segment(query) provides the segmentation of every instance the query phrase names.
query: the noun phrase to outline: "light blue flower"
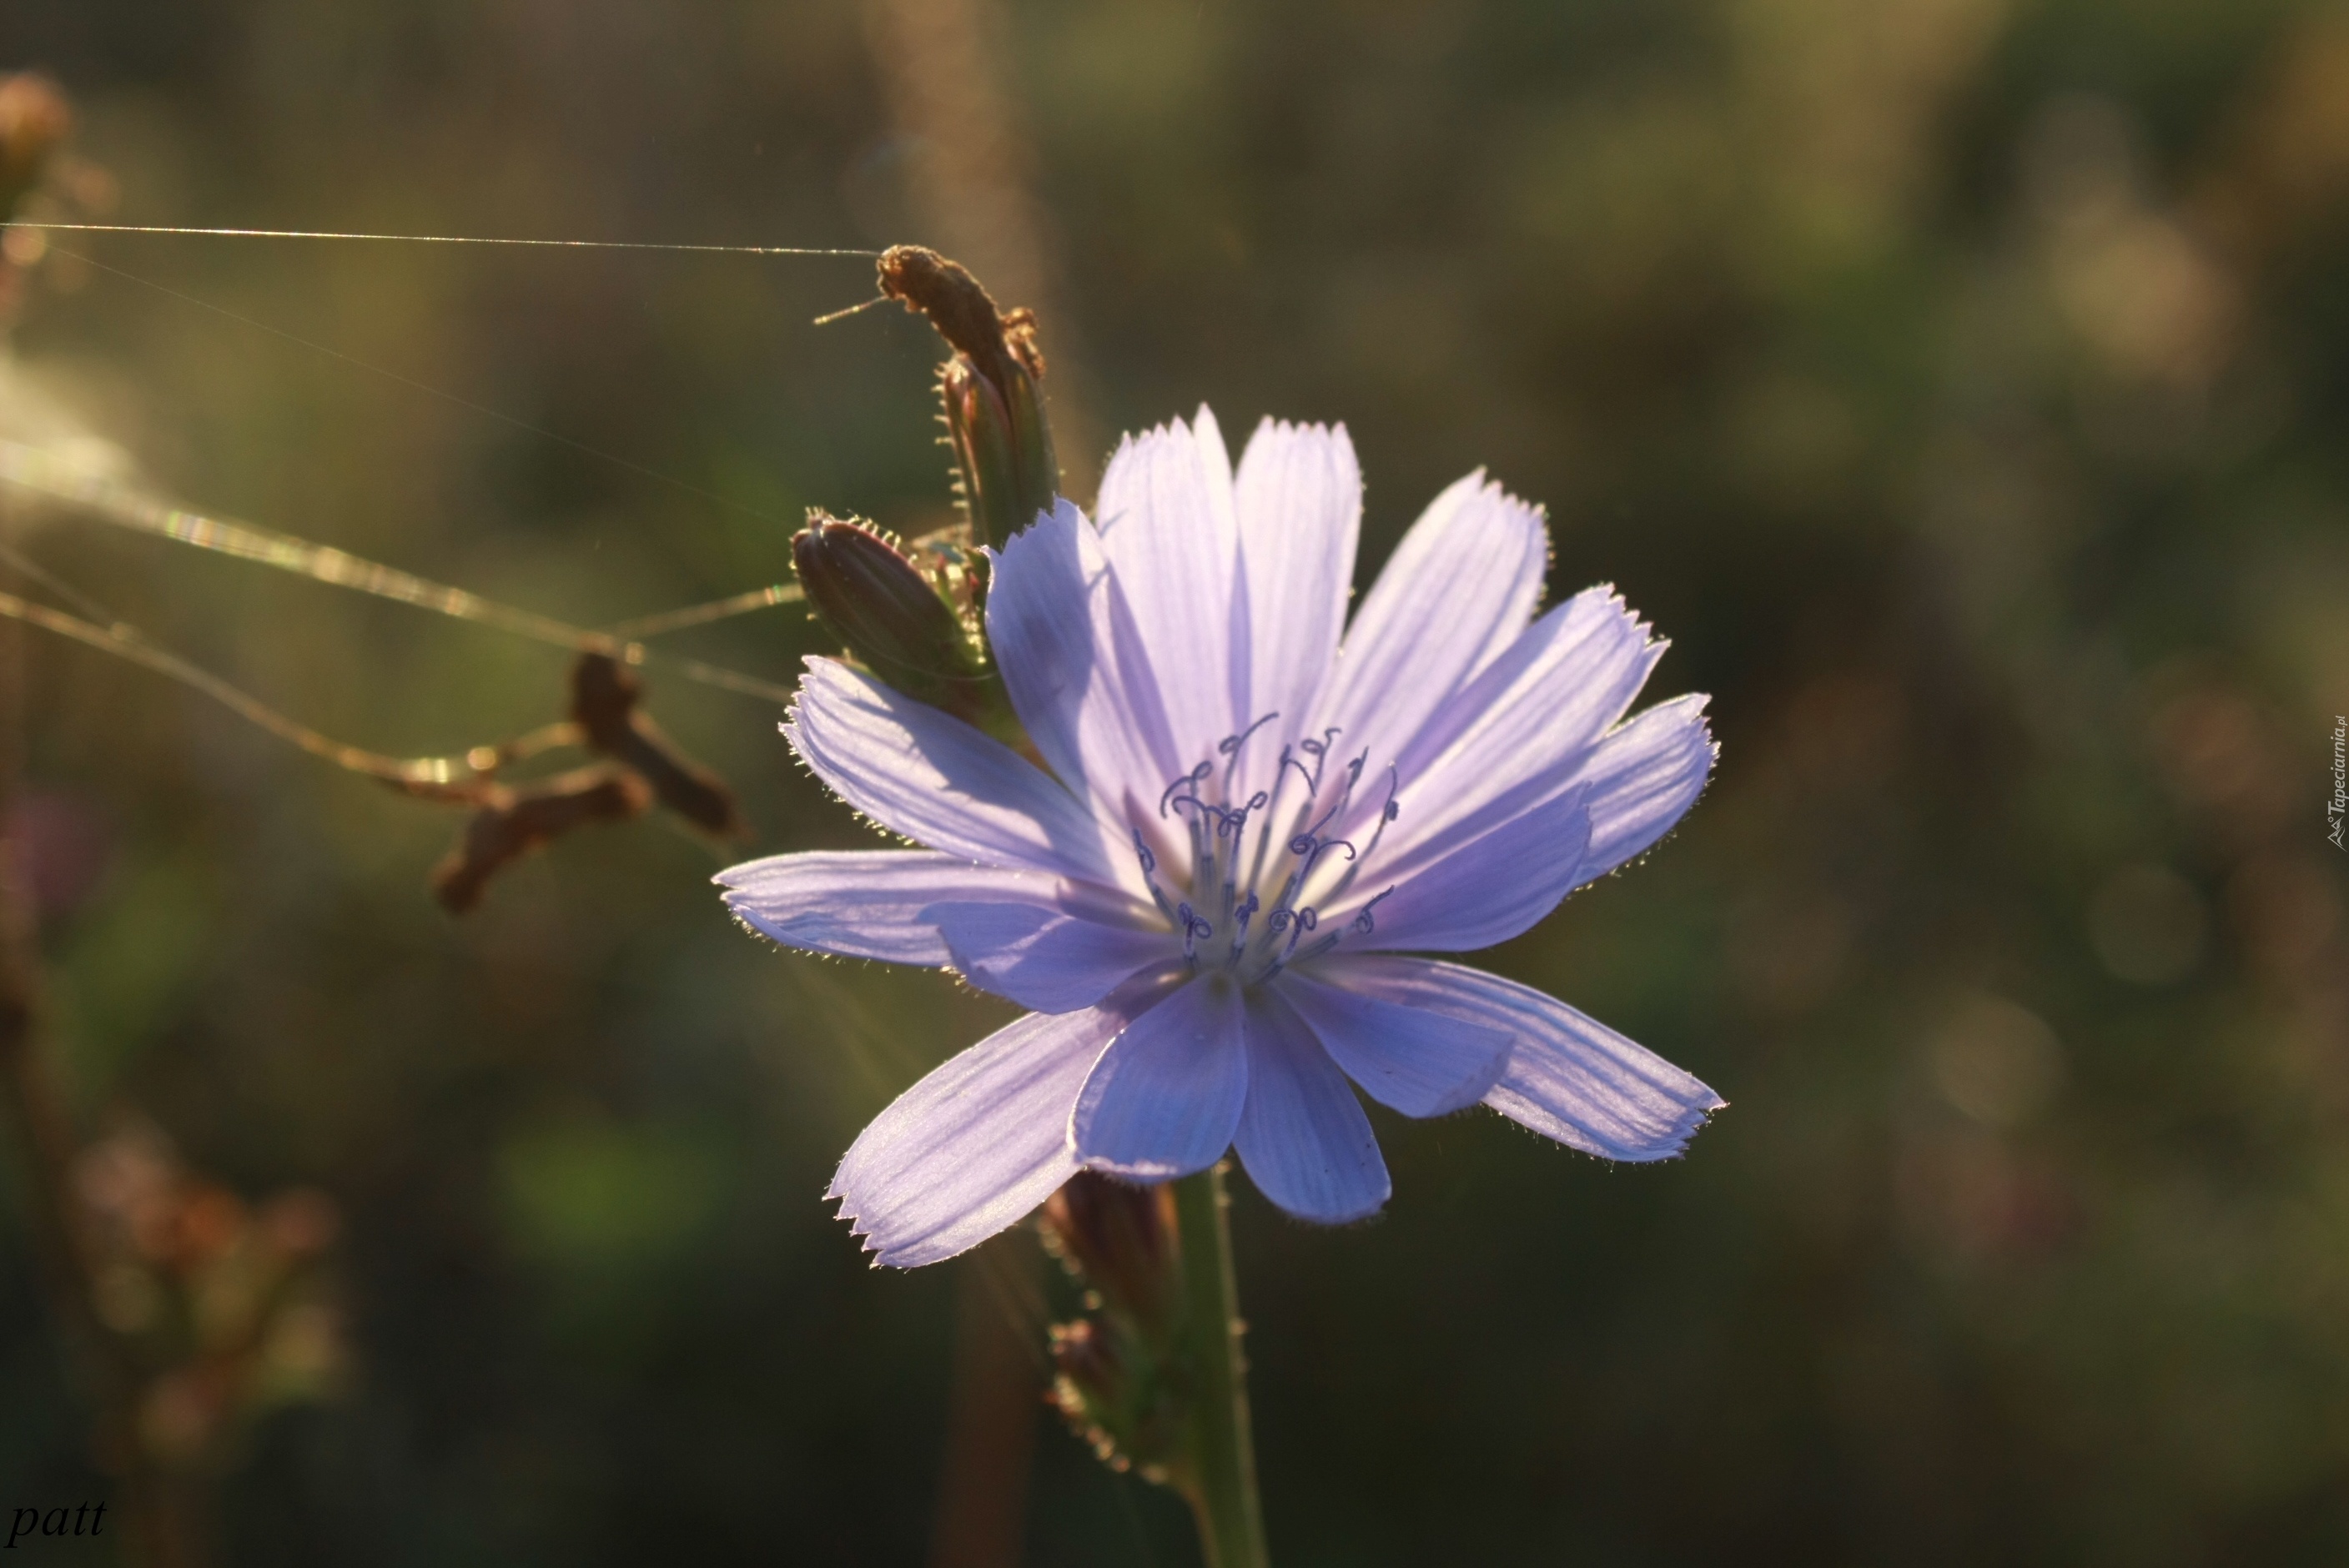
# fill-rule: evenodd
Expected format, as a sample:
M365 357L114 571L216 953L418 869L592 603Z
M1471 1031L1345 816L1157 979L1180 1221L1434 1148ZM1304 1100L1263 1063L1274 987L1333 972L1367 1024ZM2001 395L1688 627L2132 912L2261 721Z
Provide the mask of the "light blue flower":
M1391 1184L1355 1087L1405 1116L1434 1117L1480 1103L1572 1148L1622 1161L1673 1157L1722 1099L1699 1080L1586 1016L1520 984L1413 954L1479 950L1525 932L1576 888L1650 849L1697 799L1714 756L1696 696L1624 716L1664 648L1608 589L1591 589L1535 618L1549 552L1542 514L1473 473L1433 501L1347 625L1360 516L1360 471L1345 430L1264 423L1234 471L1211 413L1200 415L1123 442L1102 483L1098 526L1064 500L994 559L986 628L1013 705L1045 766L833 659L812 658L785 731L800 757L853 808L925 849L779 855L722 872L728 905L748 926L789 947L950 969L1033 1012L943 1065L897 1099L854 1141L830 1189L881 1264L909 1267L953 1256L1019 1220L1081 1166L1146 1182L1204 1170L1234 1148L1257 1187L1290 1214L1336 1223L1378 1211Z

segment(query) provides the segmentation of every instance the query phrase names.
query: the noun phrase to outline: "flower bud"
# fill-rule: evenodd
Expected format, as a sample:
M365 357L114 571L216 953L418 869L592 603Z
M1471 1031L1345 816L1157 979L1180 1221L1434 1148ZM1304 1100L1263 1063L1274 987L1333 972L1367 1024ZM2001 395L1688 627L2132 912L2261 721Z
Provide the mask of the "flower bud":
M808 526L792 540L794 564L812 608L858 659L894 684L971 678L981 673L977 655L955 609L895 541L858 520L843 521L812 511Z
M1060 476L1040 385L1045 373L1033 313L1022 308L1005 315L966 267L919 246L895 246L885 253L879 264L881 292L926 315L957 353L941 371L941 389L964 501L978 542L999 545L1054 505Z
M1144 1341L1131 1326L1113 1317L1084 1318L1050 1327L1050 1349L1055 1373L1050 1400L1102 1461L1120 1470L1131 1469L1152 1482L1164 1482L1180 1460L1185 1434L1184 1404L1164 1376L1168 1363L1164 1346Z
M939 385L950 446L955 457L957 487L977 540L999 544L1017 530L1017 514L1011 511L1009 499L1019 491L1019 464L1012 446L1010 418L995 387L965 356L957 356L940 367Z
M580 727L586 748L620 762L649 785L657 802L715 838L738 839L749 832L730 788L720 778L686 755L641 706L642 686L635 675L608 652L591 647L581 654L572 669L570 719Z
M794 564L812 612L857 660L895 688L989 730L999 730L1009 711L999 681L990 673L962 616L943 588L891 538L862 521L840 520L812 511L809 526L793 538Z
M1081 1318L1068 1323L1051 1325L1049 1329L1050 1351L1054 1370L1053 1403L1072 1421L1097 1427L1104 1420L1119 1424L1120 1392L1125 1381L1126 1361L1112 1343L1112 1335L1095 1320ZM1119 1450L1117 1435L1104 1429L1093 1445L1104 1460Z
M617 763L601 761L527 786L491 786L460 841L432 872L430 881L436 898L450 913L466 913L479 904L492 879L503 868L576 829L592 823L625 821L646 813L655 802L654 789L640 776Z
M1134 1470L1148 1480L1164 1482L1183 1464L1188 1430L1190 1377L1180 1349L1183 1302L1182 1263L1170 1188L1137 1187L1081 1170L1046 1202L1040 1227L1047 1246L1087 1288L1084 1316L1051 1328L1051 1349L1056 1373L1051 1399L1081 1437L1112 1468Z
M1081 1170L1046 1201L1040 1223L1046 1246L1109 1305L1143 1323L1161 1326L1174 1315L1179 1285L1171 1189L1165 1186L1139 1187Z

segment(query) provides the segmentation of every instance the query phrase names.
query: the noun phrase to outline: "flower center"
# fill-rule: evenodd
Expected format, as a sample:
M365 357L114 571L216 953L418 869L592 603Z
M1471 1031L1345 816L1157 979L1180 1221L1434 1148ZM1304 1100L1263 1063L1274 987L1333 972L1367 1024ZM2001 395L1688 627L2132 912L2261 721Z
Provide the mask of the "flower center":
M1167 784L1154 823L1132 823L1133 846L1151 895L1173 929L1182 934L1186 959L1195 970L1228 973L1244 985L1268 982L1287 967L1328 953L1350 934L1368 935L1375 927L1374 910L1392 887L1363 903L1341 923L1324 930L1320 912L1346 901L1400 810L1393 768L1369 840L1360 846L1330 830L1357 820L1356 794L1369 752L1332 768L1336 727L1282 746L1266 778L1267 743L1256 738L1278 715L1268 714L1215 747L1222 767L1211 757ZM1153 839L1188 867L1163 866Z

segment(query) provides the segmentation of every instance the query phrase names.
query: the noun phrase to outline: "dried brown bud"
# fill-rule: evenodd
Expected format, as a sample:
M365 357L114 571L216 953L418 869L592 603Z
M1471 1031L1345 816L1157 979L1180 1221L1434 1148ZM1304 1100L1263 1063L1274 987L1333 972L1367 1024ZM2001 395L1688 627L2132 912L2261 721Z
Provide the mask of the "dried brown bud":
M626 765L644 779L661 805L712 836L735 840L748 831L730 789L720 778L687 757L639 706L643 686L633 673L608 654L593 650L583 653L573 667L571 717L580 727L588 748Z
M1003 314L974 276L958 263L922 246L895 246L884 253L878 266L881 293L926 315L957 354L942 371L941 388L965 503L980 542L999 545L1052 508L1061 478L1040 387L1045 371L1033 313L1024 308Z
M653 789L634 771L612 762L578 769L530 787L495 787L470 821L462 838L433 872L430 883L440 903L453 914L468 912L478 904L491 879L503 868L563 834L590 823L624 821L643 814L653 804Z
M1034 315L1024 308L1007 315L999 312L992 297L966 267L925 246L897 245L885 250L877 264L879 286L884 294L926 316L957 352L969 359L999 386L1007 382L1015 365L1040 379L1045 367L1034 340Z

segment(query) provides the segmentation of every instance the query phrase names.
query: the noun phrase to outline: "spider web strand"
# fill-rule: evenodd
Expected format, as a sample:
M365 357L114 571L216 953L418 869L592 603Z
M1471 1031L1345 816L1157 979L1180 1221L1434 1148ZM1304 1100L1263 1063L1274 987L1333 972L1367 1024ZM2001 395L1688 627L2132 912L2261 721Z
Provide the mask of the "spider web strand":
M88 223L17 220L0 224L0 228L40 231L188 236L317 240L650 252L753 256L877 259L882 252L857 248L789 247L541 238L274 230L246 228Z
M481 778L486 770L464 757L399 758L339 742L266 705L231 683L151 642L135 629L121 624L101 625L0 591L0 615L41 628L135 664L211 697L247 721L295 747L347 770L410 789L460 784ZM576 727L565 724L547 727L505 747L483 748L496 761L509 761L567 740Z
M0 438L0 480L50 498L79 513L128 529L502 631L570 651L614 645L618 638L513 606L285 533L191 512L19 443ZM653 655L631 640L617 651L629 665L660 664L698 683L778 703L788 703L793 695L788 686L698 660Z

